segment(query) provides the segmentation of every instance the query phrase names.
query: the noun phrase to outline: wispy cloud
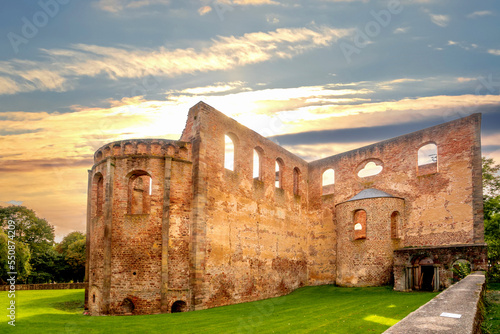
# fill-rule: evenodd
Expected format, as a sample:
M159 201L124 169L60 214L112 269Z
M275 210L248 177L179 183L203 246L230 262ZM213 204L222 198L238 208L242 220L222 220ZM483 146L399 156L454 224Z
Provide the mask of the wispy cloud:
M396 28L393 32L395 34L403 34L408 32L410 28L411 27L398 27L400 28Z
M464 42L460 42L449 40L447 44L449 46L457 46L465 50L477 49L478 47L478 45L476 44L468 44Z
M500 49L490 49L489 48L488 53L493 55L500 56Z
M234 4L241 5L279 5L280 3L276 1L270 0L231 0L233 1L227 0Z
M93 152L103 144L116 140L151 137L177 139L185 124L188 109L201 99L265 136L296 134L312 131L318 131L392 125L420 121L441 115L444 122L449 115L457 117L486 108L497 108L500 104L500 95L486 95L436 96L383 101L370 99L384 89L393 89L420 81L431 82L431 79L399 78L382 82L359 82L298 87L294 88L268 88L258 84L252 88L242 81L218 82L208 85L167 91L166 100L146 100L140 96L108 101L109 106L104 108L93 108L75 105L73 113L21 112L0 112L0 129L8 129L12 134L0 136L3 146L16 153L0 158L0 182L4 191L0 194L0 201L6 202L15 199L36 210L43 210L45 218L56 225L56 231L60 236L75 229L85 229L85 213L87 169L91 166ZM304 143L285 147L309 160L315 159L356 148L371 143L359 140L355 142L336 142L320 144ZM498 139L488 138L487 143L497 143ZM454 78L450 81L458 82L461 78Z
M436 14L429 13L430 18L433 23L441 27L447 27L450 21L450 17L448 15L444 15Z
M487 10L482 10L484 11L476 11L467 15L468 18L478 18L478 17L494 15L495 14L491 11Z
M202 16L207 14L211 12L212 11L212 7L210 6L203 6L198 9L198 13Z
M340 38L353 32L349 30L322 26L314 28L301 28L279 29L274 31L249 33L239 36L220 36L212 41L211 45L197 49L193 48L172 50L162 47L155 50L140 50L132 48L105 47L93 45L79 44L73 45L71 49L41 49L46 60L40 61L13 60L0 62L0 94L10 94L18 92L40 91L65 91L73 88L75 80L81 77L94 77L102 74L113 80L121 78L139 78L148 75L172 77L191 73L233 69L237 67L264 62L280 58L289 59L308 51L332 45ZM143 70L148 68L148 74Z
M170 4L170 0L99 0L94 2L94 6L100 10L109 12L113 13L117 13L127 9L135 9L152 5L166 5Z

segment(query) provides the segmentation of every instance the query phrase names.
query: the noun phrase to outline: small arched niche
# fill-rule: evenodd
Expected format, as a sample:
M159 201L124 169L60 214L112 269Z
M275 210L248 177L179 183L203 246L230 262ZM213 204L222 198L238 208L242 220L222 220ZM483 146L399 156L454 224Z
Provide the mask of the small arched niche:
M301 173L300 169L297 167L295 167L293 171L293 191L294 195L300 195L300 189Z
M95 203L93 215L94 217L97 216L102 215L103 211L104 197L104 181L103 177L101 173L96 173L94 176L93 181L94 203Z
M393 239L397 239L399 238L400 222L400 214L398 211L394 211L391 215L391 238Z
M133 171L129 177L128 186L128 197L127 214L149 214L150 208L150 199L152 192L152 178L147 172L143 171Z

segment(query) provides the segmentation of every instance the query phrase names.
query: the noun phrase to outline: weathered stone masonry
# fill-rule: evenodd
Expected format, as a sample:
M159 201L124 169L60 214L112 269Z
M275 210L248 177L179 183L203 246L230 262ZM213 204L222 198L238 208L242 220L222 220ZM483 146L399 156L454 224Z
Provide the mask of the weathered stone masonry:
M437 267L432 289L443 288L449 284L452 261L469 259L467 250L473 246L477 256L472 263L474 269L486 269L483 239L480 137L480 114L475 115L309 163L201 102L190 109L186 126L179 141L157 139L129 140L106 144L95 153L93 166L89 173L87 240L88 251L86 305L91 314L145 314L195 310L279 296L305 285L336 284L348 286L363 286L387 284L395 281L395 288L405 290L424 287L429 278L429 258L433 258ZM418 166L417 155L419 149L429 143L437 145L437 161ZM225 136L230 137L234 147L234 168L225 169ZM357 175L370 161L383 170L377 175L362 177ZM322 191L322 174L330 168L335 171L335 183ZM254 151L259 153L259 174L254 178ZM424 250L408 255L405 247Z

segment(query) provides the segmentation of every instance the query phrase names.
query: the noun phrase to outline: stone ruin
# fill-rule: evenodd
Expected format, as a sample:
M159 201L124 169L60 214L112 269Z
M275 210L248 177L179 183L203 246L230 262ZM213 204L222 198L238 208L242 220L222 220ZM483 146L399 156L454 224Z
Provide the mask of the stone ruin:
M117 141L103 146L94 154L94 164L88 175L86 307L91 315L150 314L196 310L281 296L303 286L334 284L342 286L376 286L393 284L396 290L438 290L448 287L453 280L452 267L466 260L475 271L488 269L483 233L480 127L481 115L477 114L312 162L304 160L204 103L200 102L190 109L186 125L180 140L144 139Z

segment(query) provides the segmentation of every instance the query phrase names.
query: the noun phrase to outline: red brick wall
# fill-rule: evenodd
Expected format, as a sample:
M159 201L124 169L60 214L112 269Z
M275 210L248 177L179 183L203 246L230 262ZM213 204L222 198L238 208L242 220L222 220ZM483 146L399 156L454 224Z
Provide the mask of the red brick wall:
M199 207L194 208L199 223L194 243L200 245L193 257L196 289L196 309L261 299L281 295L307 283L308 232L307 207L307 176L307 163L275 144L204 104L199 104L191 109L189 124L194 123L193 132L199 131L198 162L194 161L194 169L198 171L194 197L204 199ZM224 136L229 133L234 138L236 163L233 171L224 169ZM260 147L263 153L261 157L262 181L253 180L253 151L254 147ZM275 161L279 158L283 161L282 176L282 189L275 189ZM300 169L299 195L293 195L293 168ZM185 133L184 140L190 135Z
M261 299L285 294L300 286L337 283L345 285L376 285L388 283L391 278L392 252L396 247L480 243L483 239L480 138L480 115L475 115L324 159L308 163L207 105L200 103L191 108L181 141L155 139L122 141L107 144L95 153L95 164L89 174L88 230L87 234L88 258L86 303L92 314L140 314L169 312L176 301L184 301L186 309L192 310ZM135 171L152 177L152 190L143 214L130 214L128 207L130 177ZM417 150L430 141L438 145L438 166L417 166ZM354 241L353 212L363 208L367 213L366 238ZM376 188L398 197L344 202L365 188ZM236 164L233 171L224 169L224 137L227 133L234 139ZM329 168L335 169L335 184L328 187L332 194L322 195L322 172ZM356 174L370 161L384 167L378 175L362 178ZM252 173L254 147L261 152L261 180L255 180ZM397 240L391 237L391 215L394 210L400 211ZM275 164L280 159L282 188L275 188ZM299 171L298 186L294 183L294 169ZM101 191L98 182L100 175L103 181Z
M163 140L131 140L108 144L95 153L96 164L92 170L91 185L89 249L89 289L87 305L92 314L145 314L158 313L162 310L167 311L169 306L177 300L183 300L189 304L189 246L191 199L191 178L190 143ZM145 193L144 210L141 214L131 214L131 177L136 173L150 176L152 180L151 194ZM104 199L103 211L98 211L98 177L94 175L103 175ZM127 299L133 302L134 308L132 312L123 302ZM149 185L144 185L145 192L149 190Z

